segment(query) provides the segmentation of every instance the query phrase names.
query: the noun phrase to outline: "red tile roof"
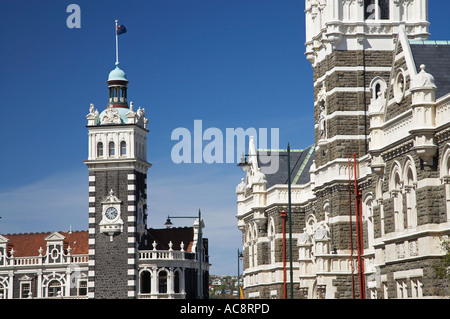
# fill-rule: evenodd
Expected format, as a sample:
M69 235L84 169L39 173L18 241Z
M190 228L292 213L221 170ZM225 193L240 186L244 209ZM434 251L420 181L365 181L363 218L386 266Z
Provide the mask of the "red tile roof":
M184 242L184 250L191 253L194 242L194 231L193 227L179 227L181 228L159 229L150 228L147 232L147 247L144 249L153 249L152 244L155 240L158 245L156 247L157 250L168 250L170 241L173 243L172 250L181 250L180 242ZM54 232L43 232L41 233L29 233L9 234L1 235L9 240L8 245L9 249L14 248L14 257L25 257L38 256L41 247L44 255L46 252L47 242L45 238ZM88 254L88 231L74 231L70 232L56 232L65 237L64 241L65 249L69 246L71 247L71 255L75 255Z
M43 254L45 254L47 245L46 237L54 232L43 232L41 233L27 233L11 234L1 235L10 240L8 241L8 247L14 249L14 257L23 257L38 256L40 247L43 249ZM66 249L69 245L71 248L71 255L88 254L88 231L74 231L70 232L57 232L65 237L64 242Z

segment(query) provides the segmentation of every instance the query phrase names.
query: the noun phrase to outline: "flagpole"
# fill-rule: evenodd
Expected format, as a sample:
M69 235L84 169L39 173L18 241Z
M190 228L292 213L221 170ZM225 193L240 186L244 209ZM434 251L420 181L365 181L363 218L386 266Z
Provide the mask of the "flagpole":
M116 63L120 62L118 60L118 36L117 32L118 20L115 20L115 29L116 45Z

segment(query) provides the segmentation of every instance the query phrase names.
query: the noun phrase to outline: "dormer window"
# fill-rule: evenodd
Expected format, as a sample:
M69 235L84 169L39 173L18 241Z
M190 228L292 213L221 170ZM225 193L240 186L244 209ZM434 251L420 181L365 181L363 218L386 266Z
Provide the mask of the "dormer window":
M389 20L390 16L389 4L389 0L364 0L364 12L365 20Z

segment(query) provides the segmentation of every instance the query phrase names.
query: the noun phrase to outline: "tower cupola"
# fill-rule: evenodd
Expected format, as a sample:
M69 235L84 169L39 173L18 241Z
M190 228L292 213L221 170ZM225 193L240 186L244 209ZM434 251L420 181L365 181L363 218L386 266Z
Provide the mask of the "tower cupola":
M108 108L112 107L116 108L120 107L121 108L128 108L127 95L127 87L128 81L125 72L119 68L119 61L114 64L116 65L115 69L110 72L108 78L107 82L109 90L109 97Z

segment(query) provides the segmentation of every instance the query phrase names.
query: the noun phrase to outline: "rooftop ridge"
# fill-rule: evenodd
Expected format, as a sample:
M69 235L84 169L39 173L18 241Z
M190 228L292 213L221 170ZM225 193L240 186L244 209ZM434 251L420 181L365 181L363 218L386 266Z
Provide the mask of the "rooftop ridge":
M450 45L450 40L409 40L409 43L415 45L419 44L426 45Z
M4 236L13 235L38 235L56 233L54 232L63 233L68 233L83 232L87 232L87 230L73 230L63 231L59 230L61 231L51 231L33 232L14 233L12 233L0 234L0 235Z

